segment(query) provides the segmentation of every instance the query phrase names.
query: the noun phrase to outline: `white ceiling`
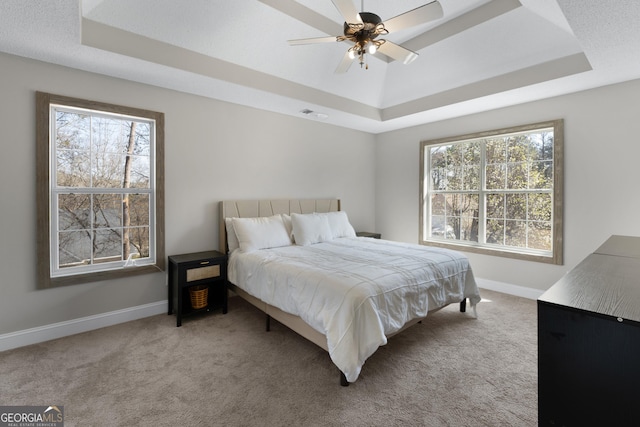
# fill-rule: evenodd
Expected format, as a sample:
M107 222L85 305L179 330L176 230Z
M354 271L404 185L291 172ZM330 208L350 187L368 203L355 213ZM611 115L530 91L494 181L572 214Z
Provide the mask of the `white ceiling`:
M342 34L343 20L331 0L59 0L43 1L3 0L0 4L0 51L84 70L163 87L374 133L377 133L633 79L640 78L640 1L632 0L440 0L445 17L384 37L419 53L419 58L409 65L368 55L368 69L361 68L356 61L345 74L333 73L349 46L346 42L290 46L286 40ZM364 9L380 16L383 21L429 2L424 0L364 0ZM329 116L323 119L299 112L306 109ZM360 11L363 0L353 0L355 7Z

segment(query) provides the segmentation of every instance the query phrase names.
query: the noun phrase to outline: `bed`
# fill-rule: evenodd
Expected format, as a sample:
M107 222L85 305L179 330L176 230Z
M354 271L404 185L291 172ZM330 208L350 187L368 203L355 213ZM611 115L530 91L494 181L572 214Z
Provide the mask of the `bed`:
M340 372L340 383L344 386L356 381L366 360L393 335L420 321L429 314L453 303L460 303L460 311L465 312L468 299L475 315L480 296L468 259L461 253L445 249L357 236L345 212L341 211L339 199L287 199L283 200L233 200L220 202L220 249L229 252L228 273L230 290L266 313L267 331L273 318L327 351Z

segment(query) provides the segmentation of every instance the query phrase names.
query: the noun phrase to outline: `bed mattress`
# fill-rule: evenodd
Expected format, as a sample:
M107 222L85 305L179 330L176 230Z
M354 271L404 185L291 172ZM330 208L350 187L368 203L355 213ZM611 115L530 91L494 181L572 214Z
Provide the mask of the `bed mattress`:
M356 380L367 358L388 341L386 337L396 332L413 319L425 317L429 311L469 298L472 307L480 301L479 292L467 257L458 252L445 249L369 238L349 237L306 246L295 245L249 252L233 251L229 257L228 272L229 281L257 298L286 312L300 317L313 328L326 336L330 356L335 365L343 372L349 382Z

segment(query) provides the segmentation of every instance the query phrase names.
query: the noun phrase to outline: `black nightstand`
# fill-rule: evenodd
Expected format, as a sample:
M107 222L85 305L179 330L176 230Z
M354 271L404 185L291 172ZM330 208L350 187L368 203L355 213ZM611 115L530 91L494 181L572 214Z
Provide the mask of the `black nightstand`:
M168 257L169 265L168 298L168 314L176 313L176 326L180 327L182 323L182 317L187 315L215 310L221 307L223 314L227 314L228 306L227 283L227 256L217 251L202 252L170 256ZM197 286L207 290L207 297L203 307L199 308L192 307L189 289Z
M378 239L382 238L381 237L381 233L369 232L363 231L359 231L361 232L356 232L356 236L361 237L368 237Z

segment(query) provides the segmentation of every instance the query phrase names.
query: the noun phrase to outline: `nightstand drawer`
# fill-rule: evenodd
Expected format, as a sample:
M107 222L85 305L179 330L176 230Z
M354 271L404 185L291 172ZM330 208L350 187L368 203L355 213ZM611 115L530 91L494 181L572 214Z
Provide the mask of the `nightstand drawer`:
M220 264L215 264L217 265L206 266L194 268L186 270L186 281L190 282L210 278L220 277Z
M371 238L380 239L381 237L381 233L372 232L360 231L361 232L356 232L356 236L361 237L367 237Z

